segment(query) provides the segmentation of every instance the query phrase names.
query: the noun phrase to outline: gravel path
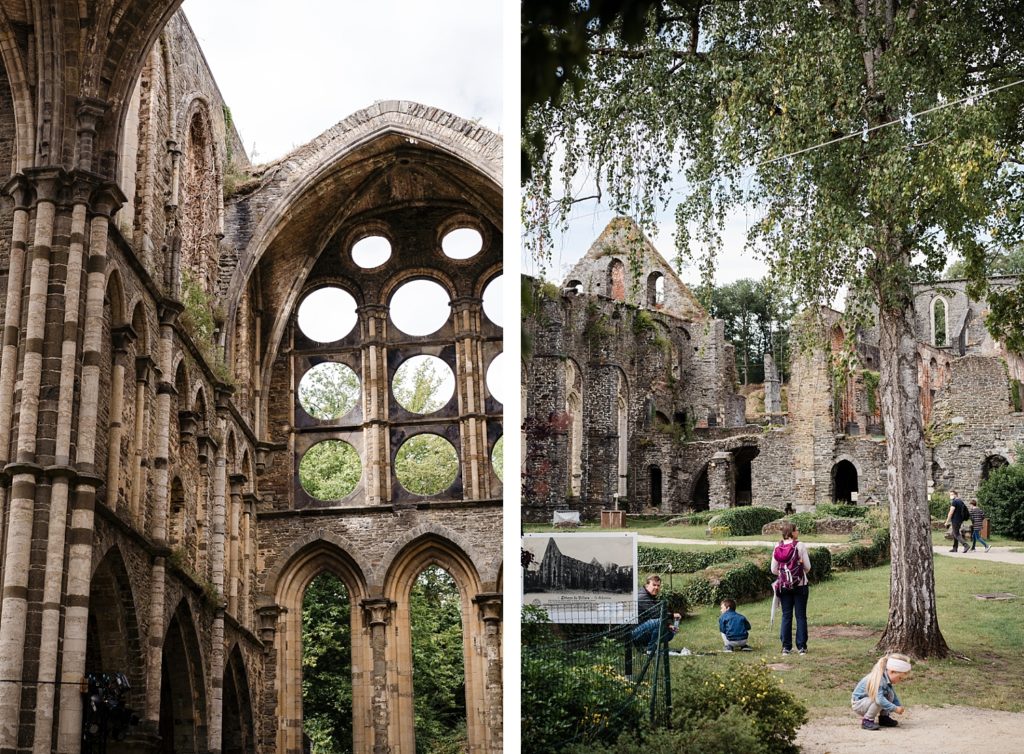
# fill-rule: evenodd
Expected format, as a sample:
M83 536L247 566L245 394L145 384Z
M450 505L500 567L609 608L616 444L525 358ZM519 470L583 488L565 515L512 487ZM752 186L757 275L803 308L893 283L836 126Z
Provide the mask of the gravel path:
M933 551L937 555L969 559L975 558L1013 564L1024 565L1024 552L1011 552L1011 547L994 547L987 553L980 549L965 555L961 553L951 553L948 546L933 546ZM638 534L638 541L647 544L684 544L682 545L773 547L778 541L747 541L725 540L690 539L660 537ZM814 542L808 543L808 547L830 547L850 544L846 542Z
M940 754L974 754L980 751L1007 752L1024 751L1024 714L956 706L946 707L909 706L898 727L872 731L861 730L856 715L847 710L833 710L812 720L799 731L797 741L803 754L849 754L876 751Z

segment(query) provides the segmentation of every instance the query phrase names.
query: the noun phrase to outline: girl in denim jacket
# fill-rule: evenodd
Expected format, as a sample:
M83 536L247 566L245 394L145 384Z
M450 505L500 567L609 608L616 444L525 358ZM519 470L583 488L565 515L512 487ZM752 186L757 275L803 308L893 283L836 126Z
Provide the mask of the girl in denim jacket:
M851 701L854 712L862 716L862 728L869 730L878 730L882 727L895 727L899 723L890 716L894 713L901 714L905 711L892 685L903 681L910 675L911 667L910 658L901 654L890 654L880 658L870 673L859 681L853 693Z

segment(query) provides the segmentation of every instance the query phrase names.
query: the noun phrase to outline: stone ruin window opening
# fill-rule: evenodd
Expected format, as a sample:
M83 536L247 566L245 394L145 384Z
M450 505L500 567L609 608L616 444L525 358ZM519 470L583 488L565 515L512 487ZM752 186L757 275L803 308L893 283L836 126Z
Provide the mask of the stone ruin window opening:
M618 301L625 301L625 267L623 262L618 259L613 259L609 264L607 278L607 295L611 298Z
M500 403L504 404L506 398L508 370L506 368L506 361L504 352L499 352L491 361L487 368L485 376L485 382L488 390L493 398Z
M659 308L664 304L665 292L665 275L659 271L654 271L648 276L647 287L647 303L650 308Z
M855 504L858 491L858 475L857 470L853 463L844 459L834 465L832 471L833 491L832 498L833 502L845 504Z
M401 285L392 296L389 303L389 312L391 320L402 333L413 336L424 336L432 334L439 330L450 318L450 295L439 283L425 279L416 279Z
M656 508L660 508L663 502L662 493L662 473L660 467L656 465L651 465L648 470L650 491L650 506Z
M499 480L503 480L503 472L504 470L503 459L504 439L502 435L495 442L492 447L491 458L492 469Z
M217 266L217 220L220 198L215 169L212 138L204 111L200 110L194 113L189 121L183 158L184 163L182 172L180 221L178 225L181 241L181 270L209 296L215 289Z
M312 418L327 421L340 419L348 414L358 404L361 390L360 381L354 370L344 364L336 362L322 362L310 368L301 378L298 388L298 397L301 408Z
M314 499L323 502L335 502L343 500L354 492L362 475L362 466L359 454L353 446L347 442L339 440L324 440L313 445L302 455L298 468L300 485L307 494Z
M312 746L312 751L352 751L353 715L351 605L349 592L342 580L329 571L321 571L306 587L302 600L302 727Z
M445 438L433 433L421 433L409 438L401 445L396 453L394 467L396 478L403 488L414 495L431 496L441 494L450 488L457 478L459 469L459 458L455 447Z
M484 289L482 296L482 306L485 316L494 324L499 327L503 327L503 314L502 275L498 275L489 282Z
M937 347L943 347L948 345L947 338L947 321L948 307L944 298L940 296L932 300L932 332L933 336L932 343Z
M359 240L354 243L351 250L351 256L354 263L364 269L374 269L386 263L392 257L392 246L390 241L382 235L370 235Z
M455 260L465 260L475 256L483 249L483 237L477 229L469 227L458 227L448 232L443 236L441 244L443 253L449 258Z
M434 413L448 404L454 394L455 388L455 377L450 366L440 358L429 355L417 355L404 360L395 371L392 381L392 392L397 403L411 413L422 414Z
M298 329L309 339L318 343L329 343L336 342L350 333L357 323L356 302L350 293L338 287L326 286L313 291L304 297L298 308Z
M583 429L583 405L581 391L581 379L579 371L572 359L567 359L565 363L566 397L566 410L570 417L568 442L569 446L569 454L570 474L568 496L577 498L581 495L582 481Z
M992 472L1009 464L1008 460L1003 455L995 454L987 457L982 464L981 475L981 481L987 481Z
M467 750L466 729L467 721L462 598L456 581L448 571L437 565L429 565L416 577L409 595L409 603L412 655L413 699L416 723L414 731L417 751Z
M628 446L628 416L625 380L620 374L619 381L619 390L616 401L617 415L618 450L617 455L617 493L619 501L625 499L627 492Z

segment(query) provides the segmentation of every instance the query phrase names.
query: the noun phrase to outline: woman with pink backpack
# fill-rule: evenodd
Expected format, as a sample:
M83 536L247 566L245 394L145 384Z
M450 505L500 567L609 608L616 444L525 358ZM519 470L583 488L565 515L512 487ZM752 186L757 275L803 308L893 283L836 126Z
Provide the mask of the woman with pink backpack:
M792 626L794 611L796 615L796 648L800 655L806 654L808 634L806 615L806 609L808 598L808 575L811 569L811 565L806 545L798 541L798 531L795 524L786 521L781 524L782 541L775 547L770 566L771 572L777 576L776 580L773 584L774 599L778 599L782 607L782 616L780 636L782 643L782 655L789 655L793 648Z

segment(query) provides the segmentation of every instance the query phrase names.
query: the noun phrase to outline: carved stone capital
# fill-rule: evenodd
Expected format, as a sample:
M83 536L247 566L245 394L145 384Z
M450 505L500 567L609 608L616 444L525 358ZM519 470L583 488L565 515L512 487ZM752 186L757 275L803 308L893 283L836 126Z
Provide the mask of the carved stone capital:
M277 604L263 604L256 607L257 623L257 628L260 638L264 644L269 646L273 644L275 639L277 625L280 615L286 611Z
M499 593L481 593L474 597L472 601L477 605L479 611L480 619L486 623L500 623L502 618L503 595Z
M373 599L364 599L361 604L364 610L364 619L369 626L382 625L388 625L390 620L393 609L396 607L396 603L386 598L375 598Z

